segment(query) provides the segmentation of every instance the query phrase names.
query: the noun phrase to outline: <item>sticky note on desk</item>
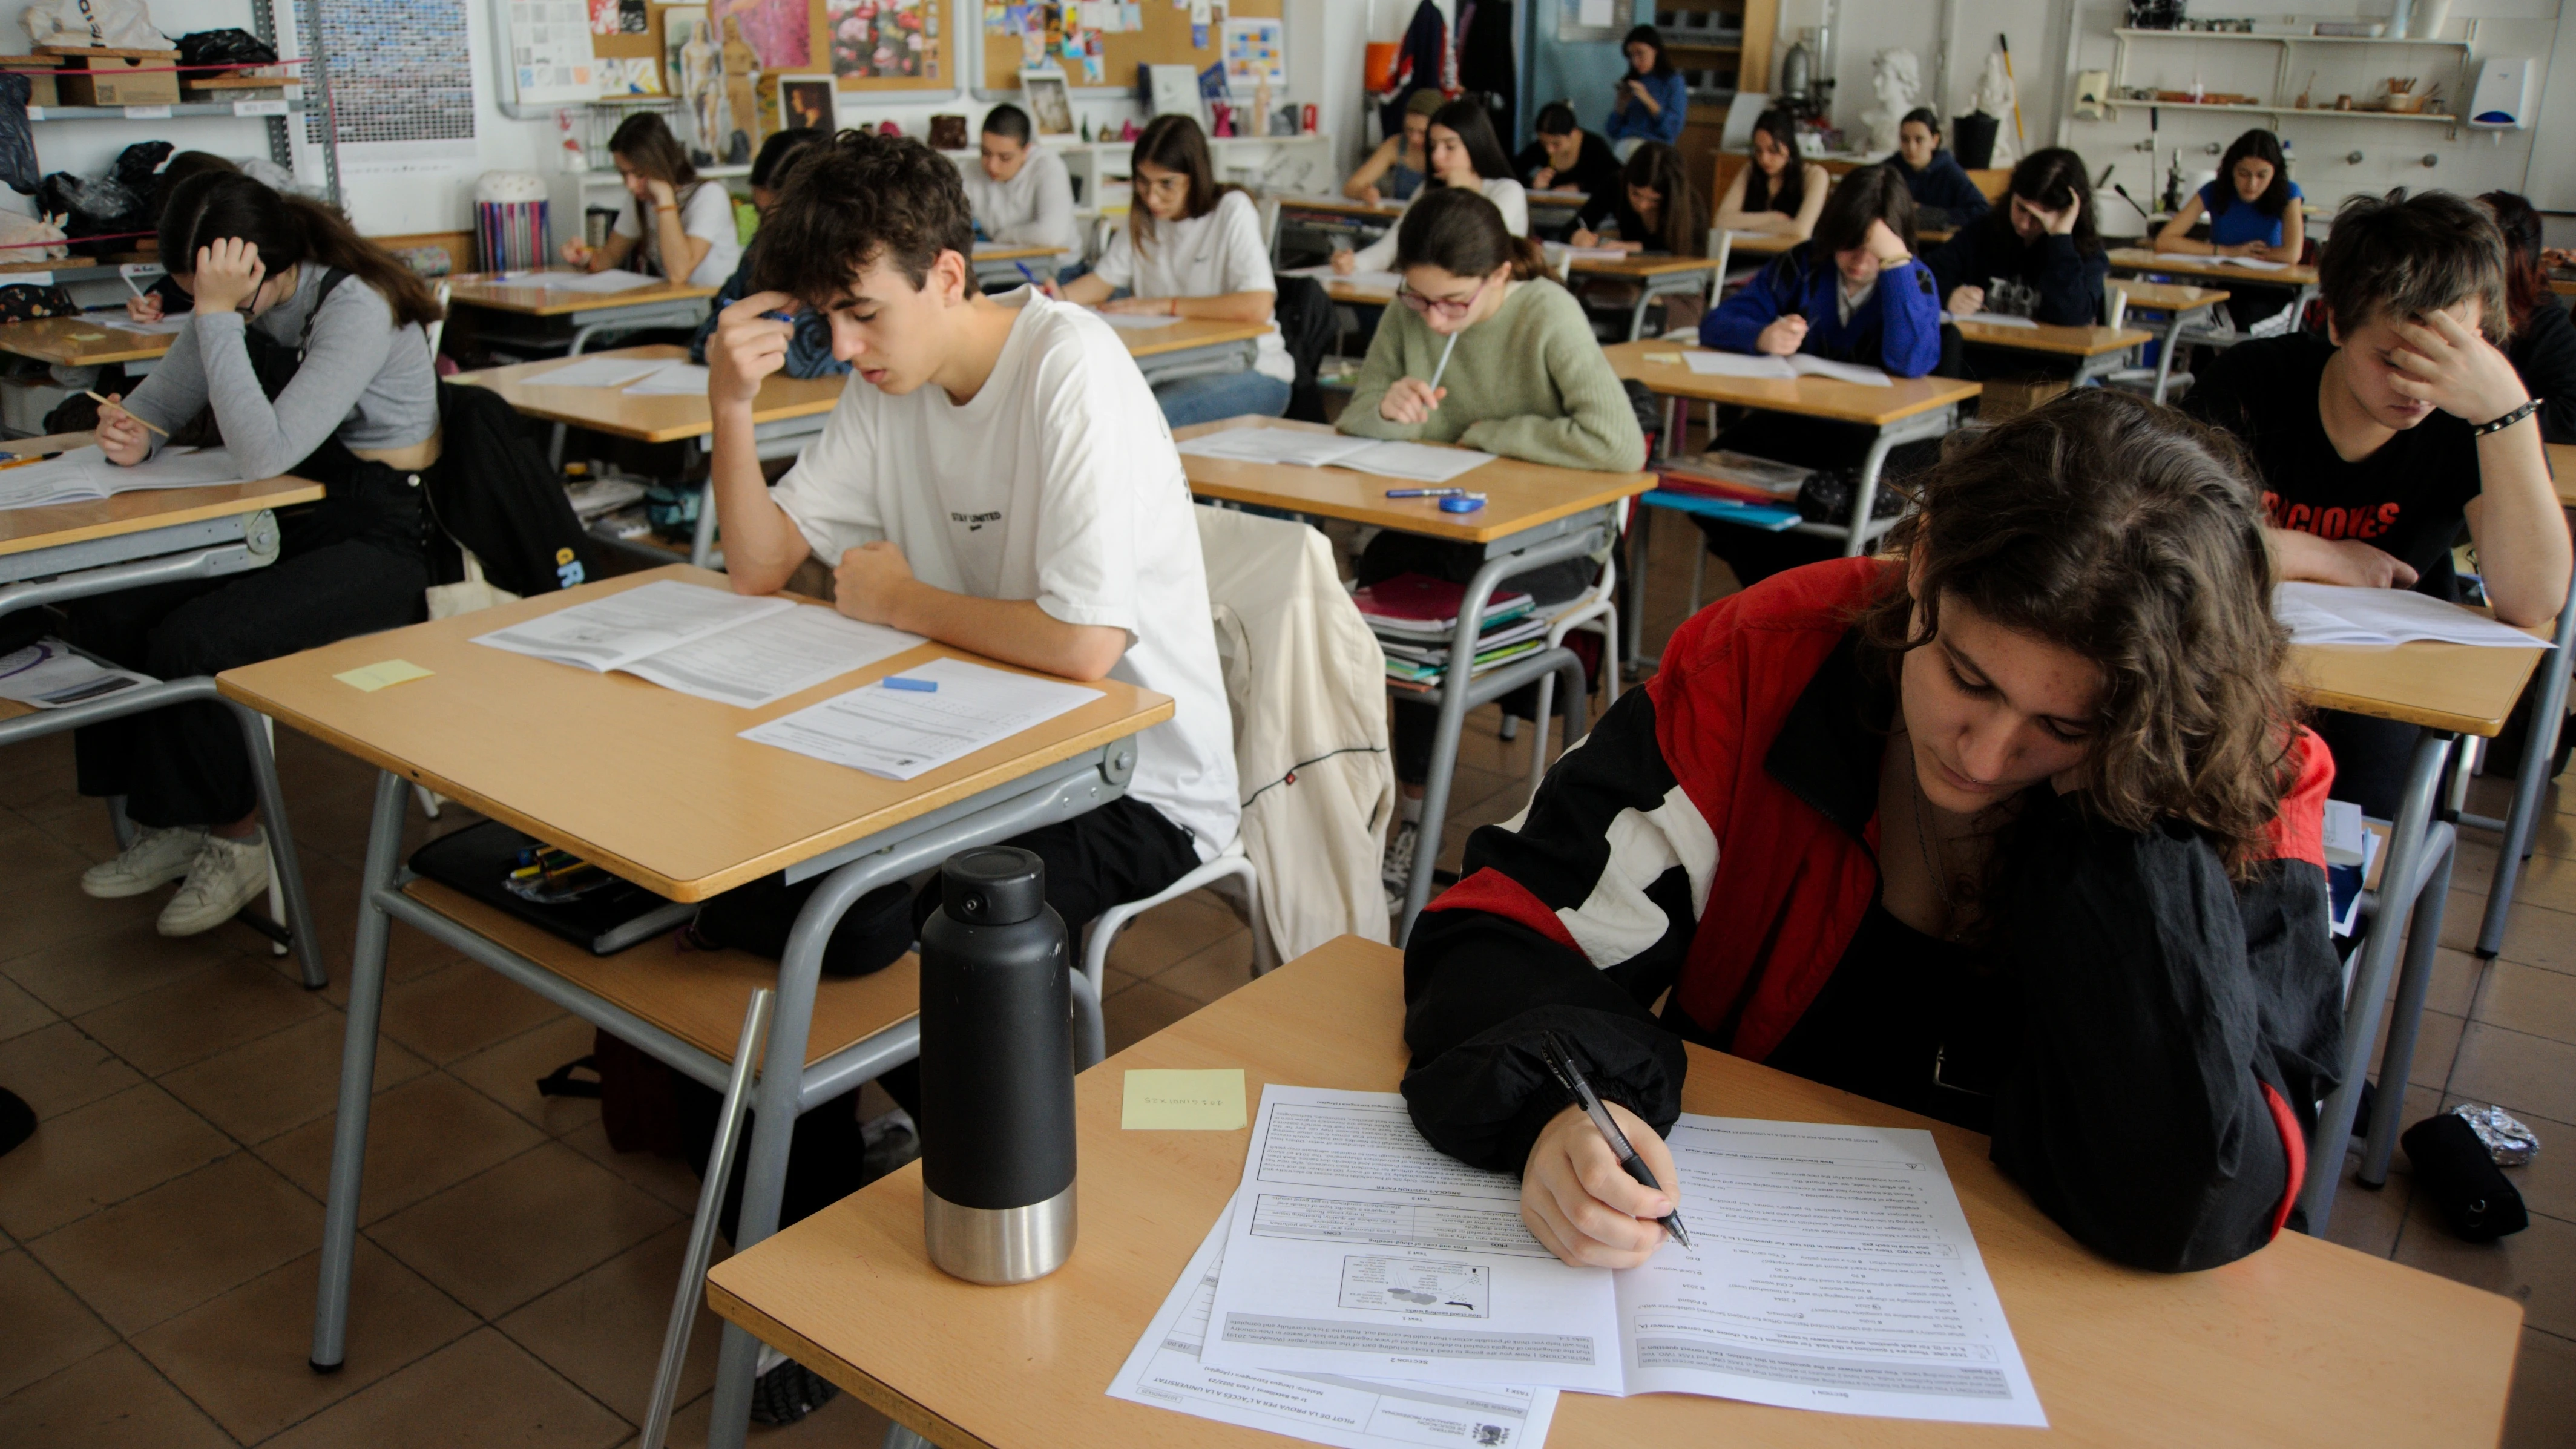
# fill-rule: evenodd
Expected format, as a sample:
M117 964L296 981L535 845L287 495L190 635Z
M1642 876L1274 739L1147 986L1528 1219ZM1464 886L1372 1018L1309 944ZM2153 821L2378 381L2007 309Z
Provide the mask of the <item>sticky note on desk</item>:
M389 686L431 676L434 672L400 659L391 659L333 675L335 679L361 691L371 693Z
M1126 1130L1238 1130L1247 1124L1244 1071L1238 1069L1130 1069L1125 1074L1122 1128Z

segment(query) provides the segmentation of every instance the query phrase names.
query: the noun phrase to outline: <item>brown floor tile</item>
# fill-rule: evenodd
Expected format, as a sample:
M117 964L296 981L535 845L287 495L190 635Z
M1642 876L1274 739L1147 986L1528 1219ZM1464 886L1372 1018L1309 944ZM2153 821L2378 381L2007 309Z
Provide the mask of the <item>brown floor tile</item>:
M376 1224L369 1232L378 1244L483 1317L494 1318L553 1289L670 1225L679 1214L561 1143L547 1143Z
M591 1053L596 1029L583 1019L566 1014L530 1031L448 1064L448 1072L551 1136L559 1136L599 1117L600 1103L596 1098L546 1097L537 1093L536 1082L559 1067Z
M61 1019L60 1015L6 977L0 977L0 1041L41 1028Z
M1132 919L1112 945L1107 958L1108 966L1138 979L1148 979L1242 926L1233 910L1211 892L1202 889Z
M60 1022L0 1042L0 1081L30 1104L41 1121L129 1088L143 1078L102 1044L70 1022Z
M2451 1074L2465 1025L2464 1018L2426 1009L2419 1021L2415 1048L2407 1077L2410 1088L2420 1085L2438 1090ZM2369 1074L2374 1081L2379 1075L2394 1010L2384 1010L2369 1058Z
M524 1348L629 1421L640 1424L645 1418L690 1229L683 1221L510 1314L496 1325ZM712 1388L722 1322L700 1302L678 1390L678 1401L691 1400Z
M2448 1089L2460 1097L2483 1102L2510 1103L2555 1121L2576 1121L2576 1046L2482 1024L2469 1027L2462 1041L2458 1065Z
M87 802L90 808L74 808L44 817L38 828L54 840L91 862L103 862L120 853L108 813L101 802Z
M2500 1449L2560 1449L2576 1440L2576 1341L2525 1327Z
M336 1100L346 1017L328 1010L297 1024L157 1078L163 1087L239 1141L255 1145L332 1112ZM373 1090L380 1092L429 1070L428 1064L394 1042L378 1041Z
M245 958L229 944L210 936L175 939L160 937L153 927L154 912L148 911L111 929L0 961L0 972L59 1014L75 1017Z
M482 1449L605 1449L632 1435L633 1429L495 1331L487 1329L475 1333L341 1402L270 1441L276 1449L337 1449L364 1444L369 1449Z
M316 996L245 955L208 970L75 1018L84 1028L141 1070L157 1076L329 1011Z
M2501 959L2491 965L2472 1016L2480 1022L2565 1043L2576 1043L2576 975L2548 971Z
M2576 913L2576 861L2560 855L2535 853L2522 867L2516 881L2514 901L2563 913ZM2471 868L2465 854L2461 866L2455 868L2455 886L2474 886L2481 894L2492 879L2492 849L2476 868Z
M428 1073L381 1092L372 1099L362 1181L360 1224L371 1224L544 1141L542 1133L482 1095L443 1074ZM259 1155L317 1200L326 1199L337 1112L333 1111L255 1148Z
M315 855L304 860L308 895L331 984L322 993L332 1004L345 1006L354 944L360 875L356 863L343 863L326 855ZM459 953L411 928L396 923L389 928L386 969L388 984L404 983L464 961ZM291 968L292 957L283 961Z
M254 1444L360 1391L478 1327L472 1315L361 1237L356 1244L345 1360L334 1374L315 1374L310 1365L319 1255L315 1250L134 1337L133 1346L231 1434Z
M2529 902L2519 891L2507 912L2507 931L2499 954L2501 958L2564 972L2576 973L2576 913L2552 910ZM2443 946L2461 950L2470 950L2480 929L2485 903L2484 892L2454 887L2448 898L2440 941Z
M10 781L0 788L0 805L5 805L31 823L41 824L72 810L94 810L104 814L106 807L102 801L85 798L77 794L73 762L68 755L55 761L20 760L24 746L11 746L12 768Z
M28 1253L15 1250L0 1254L0 1303L7 1307L0 1315L0 1398L82 1360L115 1343L118 1336Z
M27 1250L120 1332L131 1335L249 1281L309 1250L320 1240L321 1206L245 1151L29 1242Z
M162 893L118 900L94 900L79 891L78 876L92 863L38 831L17 837L9 852L12 868L11 909L0 913L0 962L140 922L148 928L165 901Z
M870 1449L884 1442L889 1420L864 1402L844 1391L795 1425L784 1426L750 1425L746 1444L764 1449ZM674 1416L667 1442L669 1449L702 1449L707 1443L713 1396L711 1392L679 1407ZM622 1449L636 1449L636 1439L629 1439Z
M2469 1016L2484 977L2484 963L2468 952L2445 947L2436 949L2432 978L2428 985L2425 1000L2426 1009L2460 1017ZM2400 972L2392 971L2388 990L2383 1000L2394 1002L2400 984Z
M2395 1253L2396 1261L2521 1301L2528 1326L2565 1337L2576 1336L2576 1224L2535 1216L2524 1231L2483 1245L2464 1242L2452 1234L2426 1199L2420 1196L2410 1204L2408 1224Z
M120 1344L0 1400L0 1443L19 1449L216 1449L228 1449L233 1441L129 1349Z
M387 986L382 1019L383 1032L436 1064L444 1064L537 1027L563 1013L544 998L479 965L461 962L417 979Z
M1253 942L1250 930L1239 928L1229 936L1205 948L1154 977L1151 983L1202 1005L1209 1004L1251 981Z
M563 1134L559 1141L687 1218L694 1215L703 1180L686 1164L648 1151L618 1152L609 1142L601 1123L596 1118Z
M232 1153L235 1145L157 1086L145 1083L46 1122L30 1140L0 1159L0 1228L23 1241L148 1190Z

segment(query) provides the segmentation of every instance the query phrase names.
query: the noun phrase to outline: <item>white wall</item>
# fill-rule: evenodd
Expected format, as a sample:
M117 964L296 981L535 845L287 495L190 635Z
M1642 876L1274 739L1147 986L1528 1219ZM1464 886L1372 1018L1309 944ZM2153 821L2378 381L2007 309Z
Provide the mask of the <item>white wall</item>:
M35 122L32 127L39 166L44 173L66 171L90 177L106 173L121 150L140 141L169 140L179 149L205 150L233 157L268 155L266 124L260 120L223 117L180 121L68 120ZM252 0L151 0L150 13L163 31L171 35L226 27L254 30ZM25 54L33 47L23 23L24 3L0 3L0 42L5 42L4 53ZM34 199L0 191L21 214L35 211Z

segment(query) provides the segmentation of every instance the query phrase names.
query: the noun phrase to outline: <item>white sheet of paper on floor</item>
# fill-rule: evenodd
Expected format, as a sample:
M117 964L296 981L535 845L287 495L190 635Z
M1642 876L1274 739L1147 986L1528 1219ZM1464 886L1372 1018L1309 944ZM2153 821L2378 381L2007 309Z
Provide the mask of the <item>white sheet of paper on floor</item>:
M2276 618L2289 629L2293 643L2391 646L2407 642L2434 641L2485 647L2545 648L2547 642L2460 606L2406 589L2341 586L2304 582L2285 582L2276 586L2273 603Z
M902 691L873 682L742 732L740 737L896 780L909 780L1101 698L1103 691L944 658L905 670L904 677L938 684L935 692Z
M150 676L101 665L73 651L63 640L47 637L25 648L0 657L0 698L47 710L87 702L156 682Z

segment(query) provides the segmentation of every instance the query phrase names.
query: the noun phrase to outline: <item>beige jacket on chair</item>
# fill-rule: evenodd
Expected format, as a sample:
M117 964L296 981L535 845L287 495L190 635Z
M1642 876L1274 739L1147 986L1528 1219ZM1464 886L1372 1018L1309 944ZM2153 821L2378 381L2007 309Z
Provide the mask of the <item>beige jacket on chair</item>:
M1218 645L1232 716L1243 811L1240 837L1261 878L1261 906L1280 960L1291 959L1343 933L1382 942L1390 938L1381 877L1382 846L1395 803L1381 648L1340 583L1328 540L1304 524L1202 506L1196 509Z

